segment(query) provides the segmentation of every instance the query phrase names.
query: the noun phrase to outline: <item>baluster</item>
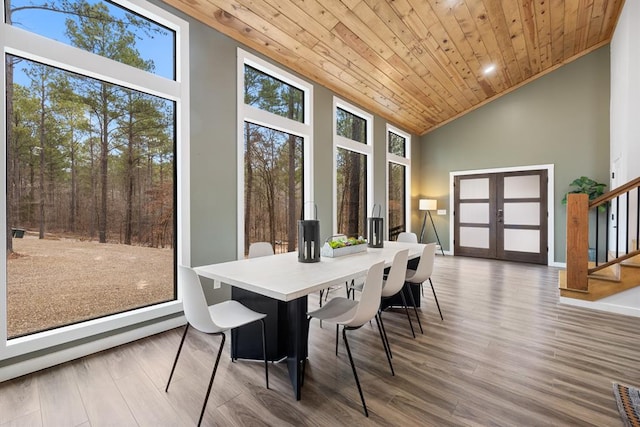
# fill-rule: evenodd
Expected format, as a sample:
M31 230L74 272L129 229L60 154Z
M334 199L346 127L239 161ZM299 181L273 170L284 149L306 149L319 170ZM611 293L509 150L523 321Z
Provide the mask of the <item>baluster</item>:
M625 240L625 253L628 254L629 252L629 228L630 222L629 224L630 203L629 199L630 193L630 191L629 191L625 193L626 195L626 219Z
M637 193L637 204L636 217L637 221L636 228L636 250L640 249L640 187L636 187Z
M615 259L619 257L619 213L620 209L619 202L619 196L616 196L616 227L615 225L616 231L616 243L615 247L616 253Z

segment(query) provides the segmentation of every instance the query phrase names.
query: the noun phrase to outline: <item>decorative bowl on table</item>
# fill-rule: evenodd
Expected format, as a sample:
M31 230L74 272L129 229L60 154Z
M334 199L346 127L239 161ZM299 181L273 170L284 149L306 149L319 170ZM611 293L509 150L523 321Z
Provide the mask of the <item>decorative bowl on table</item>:
M350 237L352 238L328 238L321 249L321 255L324 257L328 257L332 258L367 251L367 240L361 237L357 238Z

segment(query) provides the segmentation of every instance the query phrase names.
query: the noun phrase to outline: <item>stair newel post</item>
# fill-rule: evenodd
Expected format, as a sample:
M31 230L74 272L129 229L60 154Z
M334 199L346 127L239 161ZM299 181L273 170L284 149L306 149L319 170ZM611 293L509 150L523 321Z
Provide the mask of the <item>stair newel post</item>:
M566 246L567 252L566 256L567 274L567 288L572 289L586 291L588 290L588 263L589 217L588 213L589 201L587 194L579 193L568 194L567 203L567 242Z

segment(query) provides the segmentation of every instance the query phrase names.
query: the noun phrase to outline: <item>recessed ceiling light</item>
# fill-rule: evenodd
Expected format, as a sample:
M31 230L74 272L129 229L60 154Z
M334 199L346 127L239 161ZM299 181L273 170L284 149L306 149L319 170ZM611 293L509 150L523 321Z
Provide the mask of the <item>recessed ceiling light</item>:
M488 66L482 72L486 75L490 73L491 73L496 70L496 66L493 64L492 64Z

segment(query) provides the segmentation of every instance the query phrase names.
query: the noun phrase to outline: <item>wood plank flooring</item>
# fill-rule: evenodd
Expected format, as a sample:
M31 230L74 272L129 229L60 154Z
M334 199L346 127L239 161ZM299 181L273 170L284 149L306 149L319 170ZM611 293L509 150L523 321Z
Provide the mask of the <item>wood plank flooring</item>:
M394 310L383 315L391 343L396 377L391 376L375 324L350 333L350 342L371 417L365 418L343 344L337 358L334 354L334 325L311 322L310 353L302 400L295 402L284 364L270 364L270 390L265 390L262 363L229 361L228 347L216 377L203 425L220 426L338 426L342 425L455 426L621 426L612 391L612 381L640 386L640 319L558 305L557 269L541 266L438 255L433 279L445 319L441 321L427 285L421 313L425 334L412 339L405 314ZM183 329L177 329L0 384L0 426L175 426L196 424L219 339L194 332L189 335L168 394L163 390ZM316 295L310 297L310 309L319 303ZM344 296L344 289L336 289L330 294Z

